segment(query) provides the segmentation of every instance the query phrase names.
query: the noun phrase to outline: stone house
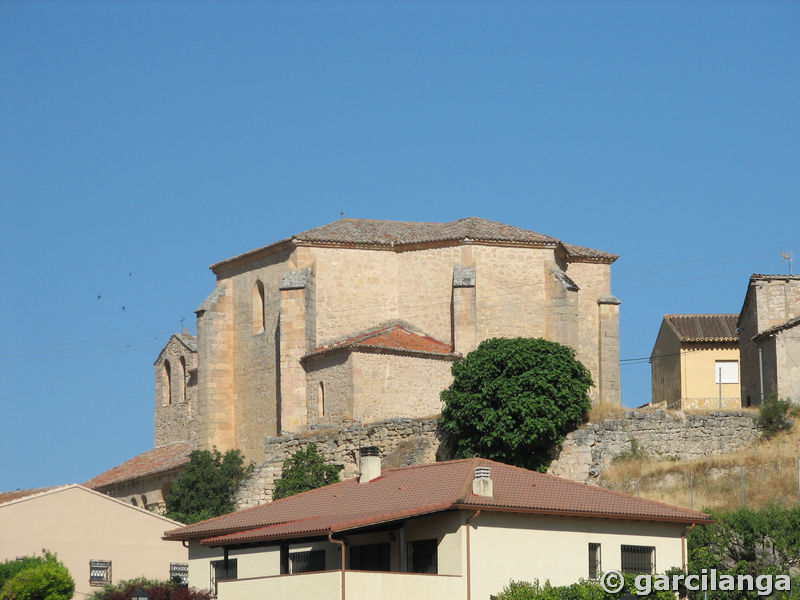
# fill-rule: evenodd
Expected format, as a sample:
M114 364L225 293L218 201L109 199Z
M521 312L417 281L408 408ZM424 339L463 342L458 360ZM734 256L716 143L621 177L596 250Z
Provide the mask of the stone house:
M692 524L709 522L708 515L479 458L381 470L377 447L362 448L360 477L166 532L163 538L189 544L189 585L213 590L220 600L271 600L294 599L325 600L472 599L487 600L512 580L548 580L554 585L566 585L583 579L596 579L603 571L618 570L633 573L661 573L673 567L686 567L686 531Z
M68 569L75 582L75 598L83 598L107 584L142 577L163 581L177 575L185 580L188 576L187 548L162 540L163 529L177 527L180 523L76 484L65 486L0 493L0 562L26 556L41 556L45 550L56 554Z
M745 406L757 405L766 397L773 395L800 403L800 275L776 275L754 274L750 278L742 309L738 321L742 370L741 395Z
M739 342L736 326L738 314L669 314L664 317L650 357L652 384L652 405L662 405L669 409L722 409L733 410L741 408L739 368Z
M424 418L440 412L439 392L451 383L450 364L490 337L542 337L570 345L593 375L592 401L620 404L618 300L612 296L610 268L617 255L571 244L528 230L473 217L447 223L431 223L342 219L211 265L217 286L197 310L197 339L184 334L173 336L156 361L156 446L191 440L201 448L240 448L249 460L263 462L266 437L317 428L398 417Z

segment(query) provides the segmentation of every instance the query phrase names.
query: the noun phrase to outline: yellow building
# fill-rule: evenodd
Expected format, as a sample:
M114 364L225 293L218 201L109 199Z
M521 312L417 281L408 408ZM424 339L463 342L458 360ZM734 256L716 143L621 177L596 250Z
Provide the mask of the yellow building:
M739 342L736 327L738 315L734 314L665 315L650 358L652 370L652 404L661 404L670 409L718 409L728 410L741 408L739 369Z
M364 600L447 599L488 600L512 580L548 580L554 585L567 585L582 579L597 579L603 571L620 570L631 573L661 573L673 567L686 567L685 532L693 524L708 523L709 515L479 458L381 470L377 447L362 448L361 477L342 482L164 533L164 538L189 543L189 585L214 590L219 600Z

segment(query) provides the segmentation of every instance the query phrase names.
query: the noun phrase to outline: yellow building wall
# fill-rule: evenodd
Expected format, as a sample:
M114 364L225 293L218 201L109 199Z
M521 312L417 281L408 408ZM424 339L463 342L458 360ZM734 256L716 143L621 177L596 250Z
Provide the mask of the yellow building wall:
M681 356L682 408L719 409L737 409L741 407L741 395L739 379L736 383L721 384L722 400L722 406L720 406L720 385L716 383L715 361L739 361L739 352L738 348L731 349L719 348L711 349L683 350Z
M161 540L164 531L178 527L179 523L79 486L70 486L56 491L0 505L0 562L22 556L41 556L43 549L56 553L59 560L63 562L75 581L75 598L82 598L99 588L89 585L89 560L111 561L112 583L139 577L162 580L169 579L170 563L187 563L187 551L180 542Z

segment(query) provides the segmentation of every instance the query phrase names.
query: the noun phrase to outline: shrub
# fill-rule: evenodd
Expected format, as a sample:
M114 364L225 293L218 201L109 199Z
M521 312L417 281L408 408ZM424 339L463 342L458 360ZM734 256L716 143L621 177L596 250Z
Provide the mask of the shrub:
M587 391L593 384L588 370L576 359L573 348L539 338L496 338L483 341L478 348L452 366L453 384L440 394L444 405L441 423L448 445L457 457L479 456L523 467L544 470L556 445L582 422L591 406Z
M70 600L74 592L75 586L74 581L65 566L53 558L24 568L7 580L0 591L0 600Z
M114 585L107 585L91 594L87 600L130 600L137 589L142 588L151 600L212 600L213 596L209 590L199 590L171 581L156 581L143 578L138 578L121 582Z
M339 482L339 472L341 468L335 465L326 464L317 449L316 444L310 443L306 449L297 452L283 463L281 477L275 481L275 489L273 493L273 500L275 500L334 483Z
M769 397L764 399L760 407L759 415L757 423L764 436L768 438L782 431L790 430L794 421L790 418L790 415L796 414L796 409L790 400L780 399L774 394Z

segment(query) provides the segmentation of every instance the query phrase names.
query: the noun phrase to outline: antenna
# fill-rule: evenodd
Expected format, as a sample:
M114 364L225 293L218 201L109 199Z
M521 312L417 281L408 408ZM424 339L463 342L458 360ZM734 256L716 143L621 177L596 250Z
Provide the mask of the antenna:
M789 268L789 275L792 276L793 251L789 249L787 253L782 251L781 250L782 262L788 262Z

